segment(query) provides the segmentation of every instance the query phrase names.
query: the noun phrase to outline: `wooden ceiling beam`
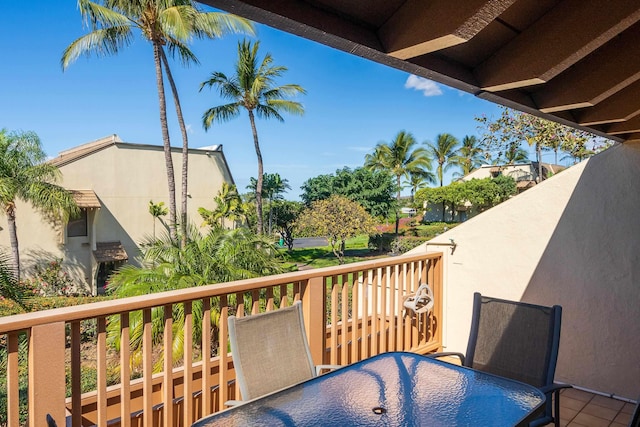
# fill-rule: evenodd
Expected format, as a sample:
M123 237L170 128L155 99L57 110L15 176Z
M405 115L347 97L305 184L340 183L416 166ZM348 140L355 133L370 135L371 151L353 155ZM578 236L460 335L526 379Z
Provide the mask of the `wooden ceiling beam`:
M629 59L634 58L640 58L640 24L635 24L621 35L615 38L604 46L546 84L542 90L531 95L542 112L552 112L593 106L622 89L640 79L640 70L636 61Z
M412 58L466 42L487 26L516 1L514 0L468 0L462 1L440 0L433 0L426 2L422 0L409 0L378 30L378 36L386 53L396 58L403 59Z
M640 97L640 81L637 81L624 90L617 93L595 106L586 109L577 115L577 121L579 125L588 126L609 123L623 122L632 118L640 113L640 103L637 102Z
M598 0L564 0L509 43L476 68L476 76L483 90L492 91L499 91L545 83L600 47L635 23L640 19L640 3L636 0L613 0L605 2Z
M382 51L381 45L374 31L335 14L316 7L305 1L291 0L242 0L198 0L214 7L267 25L338 49L353 53L353 44L357 44L362 51L373 50L378 53ZM373 51L369 54L376 55ZM363 53L355 53L363 56Z
M613 124L606 128L607 133L613 135L617 135L633 133L640 133L640 115L638 115L626 121Z

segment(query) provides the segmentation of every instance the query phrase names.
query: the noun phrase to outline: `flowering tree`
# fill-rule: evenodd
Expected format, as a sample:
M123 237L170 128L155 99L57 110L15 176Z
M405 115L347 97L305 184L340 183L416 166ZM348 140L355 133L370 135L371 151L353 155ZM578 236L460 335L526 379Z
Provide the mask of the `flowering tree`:
M360 234L369 234L375 232L375 224L373 219L361 205L342 196L334 195L327 199L317 201L312 203L311 207L303 211L296 222L296 228L304 235L322 236L327 238L332 248L333 252L341 265L344 261L345 241Z

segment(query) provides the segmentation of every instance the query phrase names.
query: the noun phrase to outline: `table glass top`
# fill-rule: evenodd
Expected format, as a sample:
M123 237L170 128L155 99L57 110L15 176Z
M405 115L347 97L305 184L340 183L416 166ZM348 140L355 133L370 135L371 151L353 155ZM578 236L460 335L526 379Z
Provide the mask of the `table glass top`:
M528 385L410 353L385 353L346 367L290 388L208 417L193 425L198 427L213 426L351 426L509 426L519 424L544 402L544 395L535 388Z

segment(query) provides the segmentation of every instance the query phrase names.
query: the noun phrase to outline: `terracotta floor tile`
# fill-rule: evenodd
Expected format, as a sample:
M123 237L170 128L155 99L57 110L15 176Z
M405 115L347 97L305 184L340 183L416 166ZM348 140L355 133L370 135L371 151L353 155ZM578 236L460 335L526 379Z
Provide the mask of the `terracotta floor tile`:
M629 425L627 424L623 424L615 422L614 421L611 425L610 423L610 427L626 427Z
M610 421L591 415L580 412L574 419L572 423L577 423L583 425L587 427L609 427Z
M560 419L563 420L570 421L580 412L577 410L565 407L561 407L560 414Z
M621 410L621 412L629 414L633 414L634 408L635 410L635 405L627 402L628 403L625 403Z
M580 412L583 413L595 416L612 422L618 413L618 410L612 409L595 404L594 405L593 400L587 404Z
M594 404L608 408L618 411L624 406L625 402L615 399L599 395L595 395L589 403Z
M626 426L630 422L631 418L631 414L623 412L621 412L614 418L614 422L623 424Z
M590 401L594 396L593 394L585 391L576 389L575 388L571 388L569 389L565 389L563 393L562 394L563 398L566 397L570 397L570 398L586 402ZM563 399L561 397L561 403Z
M578 411L579 411L588 403L585 401L577 400L573 398L565 396L562 396L564 397L560 399L560 404L561 408L564 408L572 409ZM561 413L562 413L562 409L561 409Z

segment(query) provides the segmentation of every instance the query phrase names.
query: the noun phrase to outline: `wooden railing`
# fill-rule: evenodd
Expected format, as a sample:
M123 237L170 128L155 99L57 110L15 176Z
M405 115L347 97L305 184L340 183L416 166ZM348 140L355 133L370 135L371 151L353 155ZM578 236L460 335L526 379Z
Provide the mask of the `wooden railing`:
M0 335L7 352L7 425L20 426L22 384L28 379L28 425L43 426L46 415L51 414L61 426L68 415L73 426L188 426L201 417L224 408L225 401L236 397L232 356L228 351L227 319L232 313L239 316L278 309L298 300L302 301L308 338L315 363L348 364L387 351L431 352L441 348L442 291L442 261L440 253L424 253L219 284L0 318ZM433 287L435 304L432 314L417 315L402 310L402 299L426 281ZM96 383L91 391L84 390L88 378Z

